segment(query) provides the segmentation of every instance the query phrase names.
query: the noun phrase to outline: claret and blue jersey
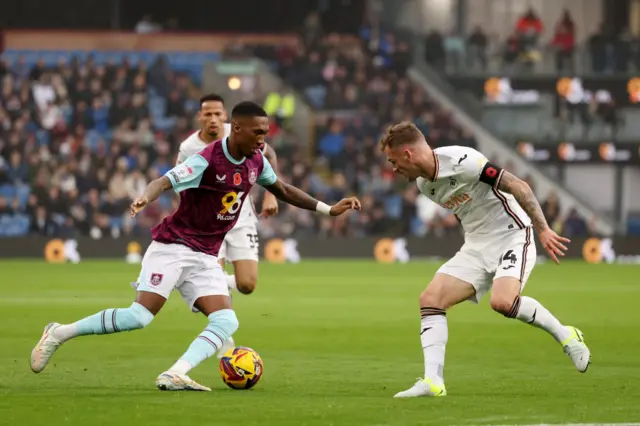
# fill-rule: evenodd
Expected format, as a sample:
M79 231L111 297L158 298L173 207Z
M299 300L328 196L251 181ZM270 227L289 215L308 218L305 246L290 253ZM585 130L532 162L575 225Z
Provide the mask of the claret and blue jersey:
M158 242L183 244L196 251L216 256L227 232L231 230L239 218L242 205L254 185L269 186L276 182L277 176L267 159L260 152L237 161L228 153L227 138L219 143L211 144L198 154L191 156L165 174L169 179L175 191L180 194L181 200L178 210L152 229L153 239Z

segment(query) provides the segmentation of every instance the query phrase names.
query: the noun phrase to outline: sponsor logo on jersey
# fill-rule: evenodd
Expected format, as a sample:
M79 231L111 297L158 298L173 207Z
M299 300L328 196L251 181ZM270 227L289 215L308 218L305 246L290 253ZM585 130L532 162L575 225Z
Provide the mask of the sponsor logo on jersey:
M455 195L445 202L441 204L441 206L447 209L453 209L467 203L468 202L472 200L472 196L471 198L467 193L462 193L464 194Z
M249 174L249 181L252 185L256 183L257 179L257 169L250 169Z
M218 212L217 216L217 220L228 221L234 220L242 205L244 192L236 192L232 191L225 194L221 199L222 209Z
M216 174L216 178L217 182L224 182L226 179L226 175L222 175L222 176Z

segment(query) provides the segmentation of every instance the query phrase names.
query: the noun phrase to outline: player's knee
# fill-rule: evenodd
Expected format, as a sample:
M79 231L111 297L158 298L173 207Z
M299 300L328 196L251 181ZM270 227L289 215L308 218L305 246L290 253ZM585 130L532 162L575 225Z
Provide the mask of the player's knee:
M420 296L420 307L428 307L440 309L445 309L449 307L444 306L444 299L442 293L436 289L431 288L429 285L425 290L423 290Z
M249 294L253 293L256 287L257 283L257 274L250 274L240 277L236 276L236 282L238 291L243 294Z
M223 309L212 313L209 315L210 327L218 331L223 336L219 336L224 340L225 340L232 336L239 328L239 322L237 317L235 313L232 309Z
M490 304L492 309L497 312L503 315L507 316L510 312L514 304L514 297L511 295L497 293L491 294Z
M144 328L152 322L154 318L154 316L149 310L139 303L134 302L129 308L115 311L116 326L121 329L132 330Z

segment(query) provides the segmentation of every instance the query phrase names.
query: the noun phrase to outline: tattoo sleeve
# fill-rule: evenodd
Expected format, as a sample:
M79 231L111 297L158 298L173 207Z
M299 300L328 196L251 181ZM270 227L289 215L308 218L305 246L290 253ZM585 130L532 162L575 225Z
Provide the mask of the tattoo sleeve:
M512 194L519 204L528 215L532 221L534 230L539 233L549 227L545 218L541 207L533 192L528 184L507 171L502 170L496 182L498 189L507 193Z
M297 207L308 210L315 211L319 201L301 190L280 180L278 180L272 185L265 188L280 200Z

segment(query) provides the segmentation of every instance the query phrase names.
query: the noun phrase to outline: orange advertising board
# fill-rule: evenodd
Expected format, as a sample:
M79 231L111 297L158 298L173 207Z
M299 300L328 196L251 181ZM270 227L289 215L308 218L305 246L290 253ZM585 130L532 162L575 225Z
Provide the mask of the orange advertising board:
M297 37L291 34L271 35L252 34L240 35L210 34L200 33L173 33L139 34L128 32L90 31L44 31L6 30L4 34L4 48L12 50L71 50L88 51L93 50L110 51L138 51L175 52L186 51L209 52L222 50L231 43L254 44L297 44Z

